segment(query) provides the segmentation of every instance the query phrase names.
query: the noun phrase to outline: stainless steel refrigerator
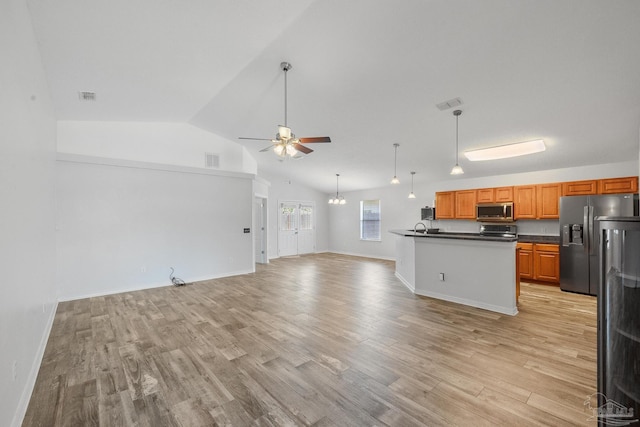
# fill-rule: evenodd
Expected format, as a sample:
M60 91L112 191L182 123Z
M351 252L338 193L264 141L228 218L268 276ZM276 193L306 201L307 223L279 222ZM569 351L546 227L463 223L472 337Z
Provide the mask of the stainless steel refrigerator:
M597 223L601 244L601 263L598 302L598 417L599 425L638 425L640 412L640 217L598 217Z
M597 295L599 279L599 235L594 228L596 216L634 216L638 210L633 207L638 203L632 194L613 194L611 195L577 196L560 197L560 235L561 239L560 252L560 286L562 290L592 295Z

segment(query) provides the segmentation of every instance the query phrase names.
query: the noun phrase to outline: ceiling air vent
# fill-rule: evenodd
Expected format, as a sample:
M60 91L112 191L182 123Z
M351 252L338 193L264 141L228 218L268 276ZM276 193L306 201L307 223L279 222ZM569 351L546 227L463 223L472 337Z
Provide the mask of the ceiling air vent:
M80 101L96 101L96 93L94 92L80 91L78 93Z
M205 168L215 168L215 169L219 168L219 155L211 153L205 153Z
M436 105L437 108L442 111L462 105L462 100L459 98L456 98L437 104Z

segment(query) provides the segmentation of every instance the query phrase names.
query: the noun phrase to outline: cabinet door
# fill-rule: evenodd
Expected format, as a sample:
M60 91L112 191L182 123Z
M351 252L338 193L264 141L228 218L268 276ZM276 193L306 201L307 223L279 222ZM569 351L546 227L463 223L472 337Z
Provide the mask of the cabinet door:
M535 184L530 186L518 186L514 187L514 205L515 219L536 219L537 212L536 211L536 188Z
M451 219L455 218L455 192L451 191L452 192L436 192L436 219Z
M583 195L593 195L597 194L597 180L585 180L581 181L564 182L562 185L562 195L566 196Z
M625 177L623 178L603 179L598 181L598 193L601 194L632 193L638 193L638 177Z
M534 273L533 250L527 249L521 247L519 253L519 270L521 279L534 279Z
M495 195L495 202L513 202L513 187L509 186L510 187L502 187L496 188L494 189Z
M555 283L559 283L559 260L558 245L540 244L536 244L534 247L534 279L542 281L546 281Z
M476 219L476 190L465 190L461 191L455 191L455 217L459 219Z
M561 184L556 183L554 184L544 184L538 185L536 189L537 198L537 218L542 219L559 219L559 200L561 192Z
M494 198L494 189L492 188L487 188L483 189L478 189L476 192L476 202L479 203L493 203L495 199Z

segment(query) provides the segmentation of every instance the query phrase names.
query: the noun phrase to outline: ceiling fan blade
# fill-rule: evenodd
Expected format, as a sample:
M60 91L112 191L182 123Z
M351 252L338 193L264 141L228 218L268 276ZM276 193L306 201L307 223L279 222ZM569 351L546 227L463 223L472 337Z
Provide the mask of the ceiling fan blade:
M302 143L330 143L331 141L330 137L301 137L303 138L299 138L299 142Z
M251 140L259 140L270 141L274 141L270 138L260 138L242 137L238 137L238 139Z
M274 145L271 145L260 150L258 151L261 152L265 152L271 150L274 146L276 144L272 144Z
M295 149L305 154L309 154L309 153L313 152L313 150L309 148L298 143L294 143L293 146Z

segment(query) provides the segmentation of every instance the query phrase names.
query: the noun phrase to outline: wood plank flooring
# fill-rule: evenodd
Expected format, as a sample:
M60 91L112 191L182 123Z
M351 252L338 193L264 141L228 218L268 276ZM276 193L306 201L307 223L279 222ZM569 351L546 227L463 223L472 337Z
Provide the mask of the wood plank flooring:
M23 426L283 426L312 425L317 426L554 425L589 425L583 403L596 389L596 301L593 297L564 293L555 287L522 283L519 314L514 317L413 295L394 276L394 262L332 254L277 259L266 265L257 265L257 273L196 283L185 287L167 287L60 303Z

